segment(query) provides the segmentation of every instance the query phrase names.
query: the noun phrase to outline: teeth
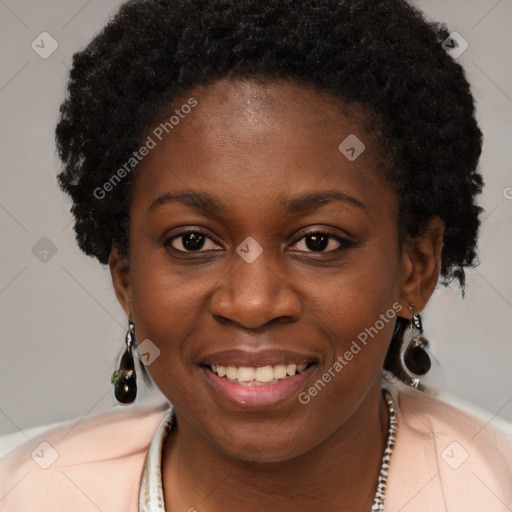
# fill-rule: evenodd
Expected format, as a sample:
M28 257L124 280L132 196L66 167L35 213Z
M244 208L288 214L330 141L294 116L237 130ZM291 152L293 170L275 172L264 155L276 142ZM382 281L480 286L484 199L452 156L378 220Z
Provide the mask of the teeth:
M254 375L254 379L252 380L256 380L260 382L264 382L264 383L272 381L274 378L274 374L273 367L271 366L266 366L264 367L260 367L256 369ZM240 374L239 375L239 380L246 380L242 378Z
M242 381L247 381L247 382L251 381L255 379L255 374L256 372L254 368L250 367L239 367L238 369L238 373L237 378ZM258 376L257 380L262 380L259 375ZM258 372L262 369L258 368Z
M289 376L293 376L304 371L308 364L291 364L287 365L281 364L273 365L269 365L262 367L245 367L229 366L215 365L211 366L212 371L221 377L225 377L233 381L237 381L240 383L269 383L275 380L283 379Z
M289 364L291 365L287 365L286 369L287 375L291 376L295 375L297 369L297 365L293 364Z
M286 365L276 365L273 367L274 371L274 377L278 379L282 379L286 377L287 376Z
M234 380L238 378L238 368L234 366L227 366L226 369L226 377L231 380Z

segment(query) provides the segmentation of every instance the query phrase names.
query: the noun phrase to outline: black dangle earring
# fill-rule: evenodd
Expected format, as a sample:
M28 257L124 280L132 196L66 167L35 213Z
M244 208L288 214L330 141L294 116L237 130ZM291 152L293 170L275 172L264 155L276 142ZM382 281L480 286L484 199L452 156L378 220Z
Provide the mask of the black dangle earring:
M418 376L426 374L431 369L431 361L426 349L429 343L427 339L423 335L423 329L420 314L413 315L413 310L413 304L410 308L412 316L409 325L409 327L412 333L412 337L404 353L403 360L406 367L411 373Z
M111 382L114 384L115 396L118 401L123 404L128 404L134 402L137 394L137 389L135 368L132 348L135 342L135 325L129 318L129 327L126 336L126 349L120 361L119 369L113 372L111 378Z

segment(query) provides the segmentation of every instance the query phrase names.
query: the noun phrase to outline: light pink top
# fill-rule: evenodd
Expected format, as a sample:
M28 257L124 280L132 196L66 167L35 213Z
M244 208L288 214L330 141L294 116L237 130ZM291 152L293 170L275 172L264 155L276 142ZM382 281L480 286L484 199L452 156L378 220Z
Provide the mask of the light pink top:
M0 460L0 512L138 512L142 473L150 444L156 445L165 432L165 420L169 418L170 406L163 406L122 408L54 428L26 442ZM502 432L441 401L401 384L386 383L398 406L398 432L390 466L385 512L512 512L512 439Z

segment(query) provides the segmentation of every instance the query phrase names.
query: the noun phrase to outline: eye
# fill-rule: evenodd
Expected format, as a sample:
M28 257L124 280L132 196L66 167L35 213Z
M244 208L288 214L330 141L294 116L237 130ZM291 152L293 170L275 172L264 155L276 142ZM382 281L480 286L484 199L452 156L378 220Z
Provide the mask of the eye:
M204 250L211 250L219 248L221 247L216 244L204 233L197 230L186 231L170 238L165 243L166 246L170 245L174 249L180 252L205 252L200 250L203 249L207 241L210 241L213 247L208 247Z
M355 246L351 241L334 235L327 232L317 231L312 231L307 233L292 246L292 250L296 250L306 252L335 252L340 249ZM205 252L210 250L223 249L218 245L205 233L198 230L191 230L173 236L166 241L165 244L182 253L193 252ZM209 240L211 247L205 247Z
M339 249L349 247L353 245L350 241L326 232L316 231L312 231L307 233L295 243L293 247L298 246L294 250L309 252L335 252ZM306 247L309 251L299 246ZM330 248L330 251L325 249ZM332 247L334 243L334 249Z

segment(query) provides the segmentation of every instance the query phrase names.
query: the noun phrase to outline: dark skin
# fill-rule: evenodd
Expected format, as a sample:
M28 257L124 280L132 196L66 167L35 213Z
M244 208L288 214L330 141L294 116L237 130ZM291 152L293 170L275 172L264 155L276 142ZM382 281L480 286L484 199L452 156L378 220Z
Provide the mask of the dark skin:
M263 83L222 81L192 90L169 109L171 113L193 96L199 103L146 157L138 169L131 209L129 256L124 258L114 245L109 262L116 294L126 313L131 314L139 341L149 338L162 352L148 368L154 382L175 407L177 422L164 447L162 474L167 512L194 509L203 512L310 510L365 512L371 509L388 428L388 413L381 392L381 371L395 322L390 322L305 406L294 396L274 406L248 412L225 401L209 384L200 365L213 353L234 348L249 350L278 348L306 355L314 367L300 391L307 390L350 346L356 337L396 303L403 306L399 316L410 317L410 304L417 313L424 308L438 281L441 259L443 224L433 218L424 234L399 245L397 196L382 174L382 152L373 137L362 129L362 111L358 107L339 109L330 95L285 82ZM186 190L207 194L225 206L225 211L210 212L176 201L162 201L150 209L157 197ZM281 201L298 195L336 190L351 199L323 201L311 208L288 212ZM338 146L351 132L365 142L366 150L352 163L339 152ZM256 260L248 264L235 250L248 237L254 238L264 250ZM187 232L200 230L207 235L200 250L186 251ZM309 230L331 235L322 251L307 245Z

